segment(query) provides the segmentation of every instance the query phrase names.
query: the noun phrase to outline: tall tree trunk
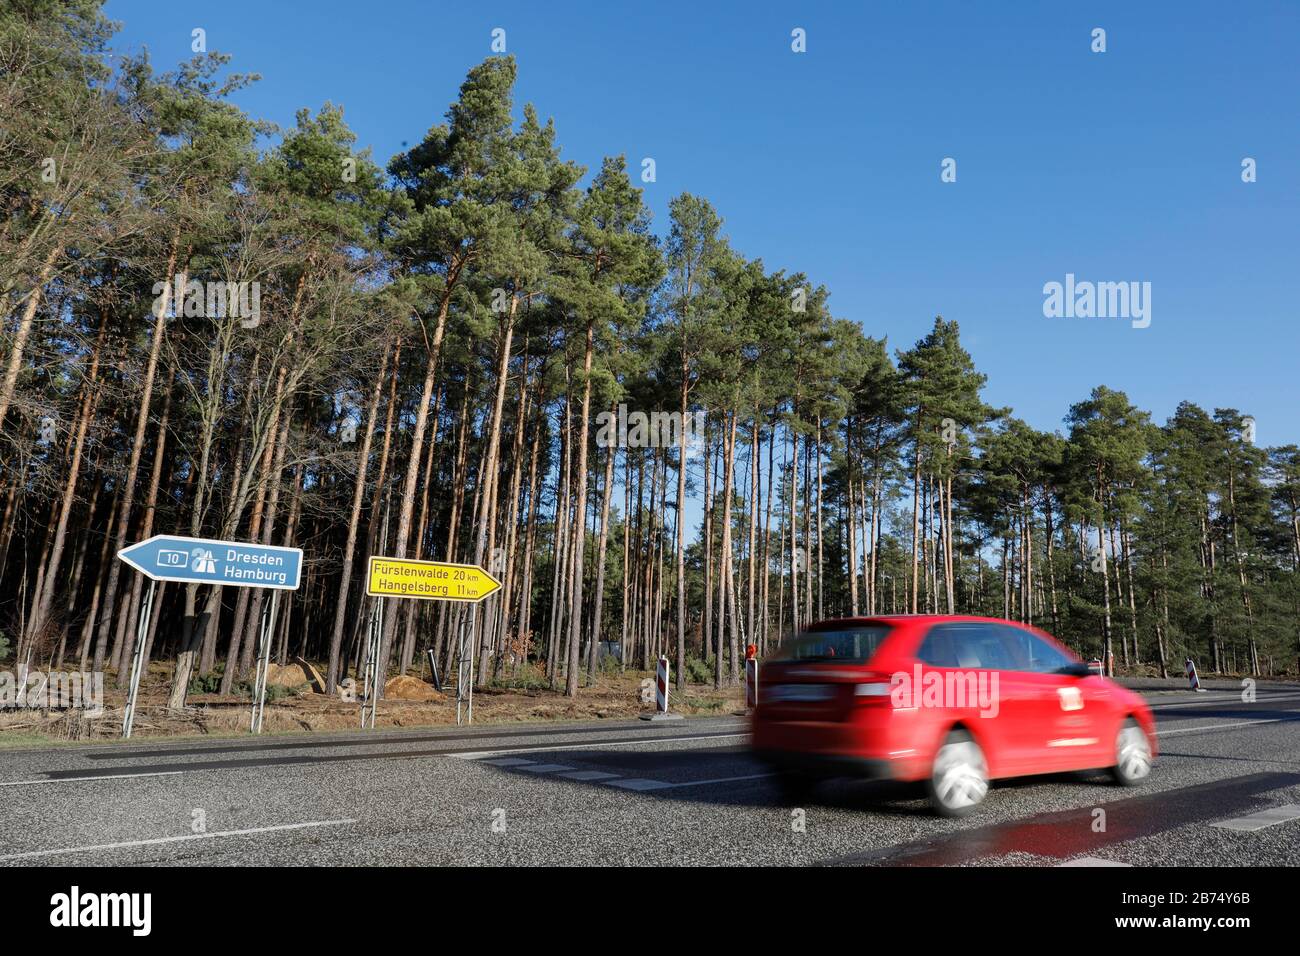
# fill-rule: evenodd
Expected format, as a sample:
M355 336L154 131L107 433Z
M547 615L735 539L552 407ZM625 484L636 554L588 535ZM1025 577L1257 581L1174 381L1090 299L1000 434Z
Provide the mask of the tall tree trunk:
M790 432L791 438L790 497L788 524L790 536L792 633L800 633L800 595L798 574L802 561L801 552L797 545L797 512L799 457L799 439L797 430L792 422Z
M850 615L856 618L859 613L859 572L857 552L857 525L856 516L857 504L854 493L852 422L850 419L845 450L845 483L847 495L847 513L848 561L850 584Z
M526 662L532 639L532 593L533 557L536 545L536 535L540 506L541 488L539 482L538 458L542 442L540 433L546 416L544 396L540 391L540 382L537 406L537 422L534 427L534 436L530 453L527 528L521 577L519 608L519 631L522 637L523 649L522 658Z
M121 551L126 545L134 499L134 493L140 459L144 446L150 406L160 351L166 328L170 283L160 299L154 324L152 339L140 395L138 416L123 486L122 501L117 518L114 552ZM94 653L93 669L100 672L103 668L107 650L109 632L114 616L121 562L113 560L104 590L104 601ZM176 264L179 238L174 236L166 275L171 276ZM180 288L184 288L188 267L176 282Z
M760 427L759 410L755 406L751 426L749 516L747 563L747 600L746 617L749 643L756 643L757 629L755 615L756 581L756 561L760 484L759 454L760 450Z
M596 577L592 616L590 648L588 670L593 679L599 655L598 645L602 634L602 615L605 584L606 557L609 534L609 523L617 446L612 444L607 449L603 495L600 516L600 532L597 550ZM611 413L617 414L616 406Z
M357 470L349 516L338 595L335 602L335 613L330 641L325 693L332 694L340 678L340 658L352 571L362 506L364 499L371 446L390 353L393 349L386 339L383 351L380 369L375 377L367 410L364 433L358 455Z
M442 289L433 339L430 343L425 373L412 436L411 452L402 487L398 522L393 553L394 558L402 559L407 556L419 471L439 361L453 289L460 271L460 265L453 265ZM381 697L386 676L386 668L400 605L400 601L390 601L384 619L378 661L381 669L377 676L376 694Z
M109 314L106 307L101 307L101 322L91 357L90 367L83 386L82 400L70 459L59 508L59 516L43 587L30 620L28 629L32 635L38 635L48 616L53 600L55 585L64 548L68 523L75 500L75 493L90 423L93 418L100 390L99 373L100 358L106 334Z
M547 677L553 686L559 671L558 651L560 626L563 620L563 603L562 599L566 560L569 552L568 522L570 506L570 482L572 454L571 396L570 389L566 387L561 430L561 470L557 482L557 490L553 523L553 565L550 627L548 632Z
M572 587L570 597L570 632L565 694L571 698L576 697L579 679L581 626L583 619L583 575L586 538L585 514L588 478L587 452L591 394L591 375L594 347L594 325L589 321L586 331L583 371L583 389L577 445L577 463L575 478L577 489L573 528L574 535L572 569Z
M140 534L141 540L148 540L152 535L163 468L166 457L166 439L172 403L172 375L169 367L162 412L157 431L153 464ZM138 573L133 579L128 615L123 615L124 636L120 640L122 650L116 665L118 670L117 685L119 689L126 687L136 639L136 624L141 602L143 579ZM147 669L148 659L141 661L141 671Z
M682 379L680 393L680 418L682 439L679 449L679 462L676 504L676 647L675 682L678 692L685 690L686 614L685 559L685 522L684 517L686 486L687 448L685 434L685 427L689 410L689 362L683 352ZM706 452L705 463L707 469L708 461Z
M22 311L12 344L8 362L3 378L0 382L0 427L2 427L13 399L25 349L45 287L50 281L55 264L63 253L63 245L57 244L49 253L43 263L37 279L22 304Z
M817 424L816 455L816 488L815 525L817 544L817 619L824 618L824 553L823 542L824 532L823 507L822 419L819 412Z
M722 496L722 532L719 569L718 612L717 640L716 649L718 662L715 672L715 686L721 687L723 676L722 662L725 625L729 607L734 609L735 600L728 600L729 593L734 599L732 540L732 510L737 422L738 414L733 410L730 414L730 425L723 437L724 470ZM738 654L737 623L732 612L730 633L729 682L734 684L737 680L739 665Z
M918 548L920 536L920 446L918 441L914 450L913 473L913 494L911 556L911 600L910 607L911 613L916 614L919 610L917 600L919 585L919 559Z
M703 525L703 593L701 657L707 661L709 654L710 639L714 614L713 595L714 564L713 560L714 544L713 514L715 501L714 489L717 479L711 420L706 420L704 439L704 502Z

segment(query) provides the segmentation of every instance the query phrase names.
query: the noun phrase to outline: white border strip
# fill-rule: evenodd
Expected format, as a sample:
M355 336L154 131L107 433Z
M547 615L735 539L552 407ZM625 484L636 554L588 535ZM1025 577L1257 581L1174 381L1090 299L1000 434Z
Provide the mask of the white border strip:
M164 776L181 774L185 771L165 771L163 772L148 772L133 774L93 775L89 776L33 779L28 780L0 782L0 787L28 785L33 785L104 780Z
M768 778L780 775L775 772L769 772L739 776L673 783L668 783L660 789L671 789L700 786L742 781Z
M1268 809L1241 817L1233 818L1216 822L1210 825L1213 827L1243 832L1252 832L1300 818L1300 805L1290 804Z
M740 733L667 737L647 737L643 739L626 741L596 741L567 745L546 745L507 749L452 753L441 755L464 760L478 760L489 757L523 753L534 753L541 754L564 750L601 749L614 746L629 746L663 742L727 739L751 736L749 732Z
M0 862L37 858L62 854L150 846L234 836L239 836L331 826L348 825L356 823L356 819L348 818L336 820L317 821L295 824L289 824L239 830L221 831L115 843L36 851L0 856Z
M1251 725L1294 721L1300 719L1300 715L1296 717L1290 717L1256 720L1214 725L1204 725L1188 728L1177 728L1169 730L1156 730L1156 736L1167 736L1177 734L1222 730Z

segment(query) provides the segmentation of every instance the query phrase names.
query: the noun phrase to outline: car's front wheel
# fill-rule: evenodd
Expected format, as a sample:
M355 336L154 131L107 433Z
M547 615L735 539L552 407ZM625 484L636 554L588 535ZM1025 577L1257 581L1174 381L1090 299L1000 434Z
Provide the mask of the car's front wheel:
M1111 769L1112 775L1117 783L1124 786L1135 786L1149 775L1153 762L1149 738L1136 721L1130 717L1123 724L1117 734L1115 746L1116 762Z
M968 732L959 730L951 732L936 754L927 788L931 804L938 814L948 817L962 817L973 813L983 800L989 788L989 777L987 763L981 749Z

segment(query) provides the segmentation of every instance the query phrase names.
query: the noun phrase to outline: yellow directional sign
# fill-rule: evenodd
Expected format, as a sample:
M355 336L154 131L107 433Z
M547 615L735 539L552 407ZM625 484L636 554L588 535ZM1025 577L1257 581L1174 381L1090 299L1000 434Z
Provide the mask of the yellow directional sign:
M502 588L501 582L477 565L399 559L370 556L368 570L367 595L377 596L470 602L478 602Z

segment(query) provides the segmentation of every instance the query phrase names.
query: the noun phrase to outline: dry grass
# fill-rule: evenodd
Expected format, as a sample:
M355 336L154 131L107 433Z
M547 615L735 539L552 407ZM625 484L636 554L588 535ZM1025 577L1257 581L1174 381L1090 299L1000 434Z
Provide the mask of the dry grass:
M530 670L506 676L500 685L477 689L474 694L474 723L481 724L563 720L632 719L648 710L641 700L641 681L652 674L631 671L599 674L592 685L581 687L573 700L546 686L541 676ZM185 712L165 708L172 665L154 663L141 683L139 703L133 725L133 739L205 736L235 736L248 733L252 706L249 697L191 694ZM0 748L57 744L63 742L119 739L126 693L116 688L113 674L105 679L104 714L91 719L78 712L26 710L0 712ZM359 727L359 705L305 690L283 696L265 706L263 733L335 732ZM455 695L434 701L384 699L379 705L376 727L412 728L454 725L456 717ZM743 687L728 687L716 692L710 685L690 685L685 693L672 699L672 710L687 715L724 715L743 710Z

